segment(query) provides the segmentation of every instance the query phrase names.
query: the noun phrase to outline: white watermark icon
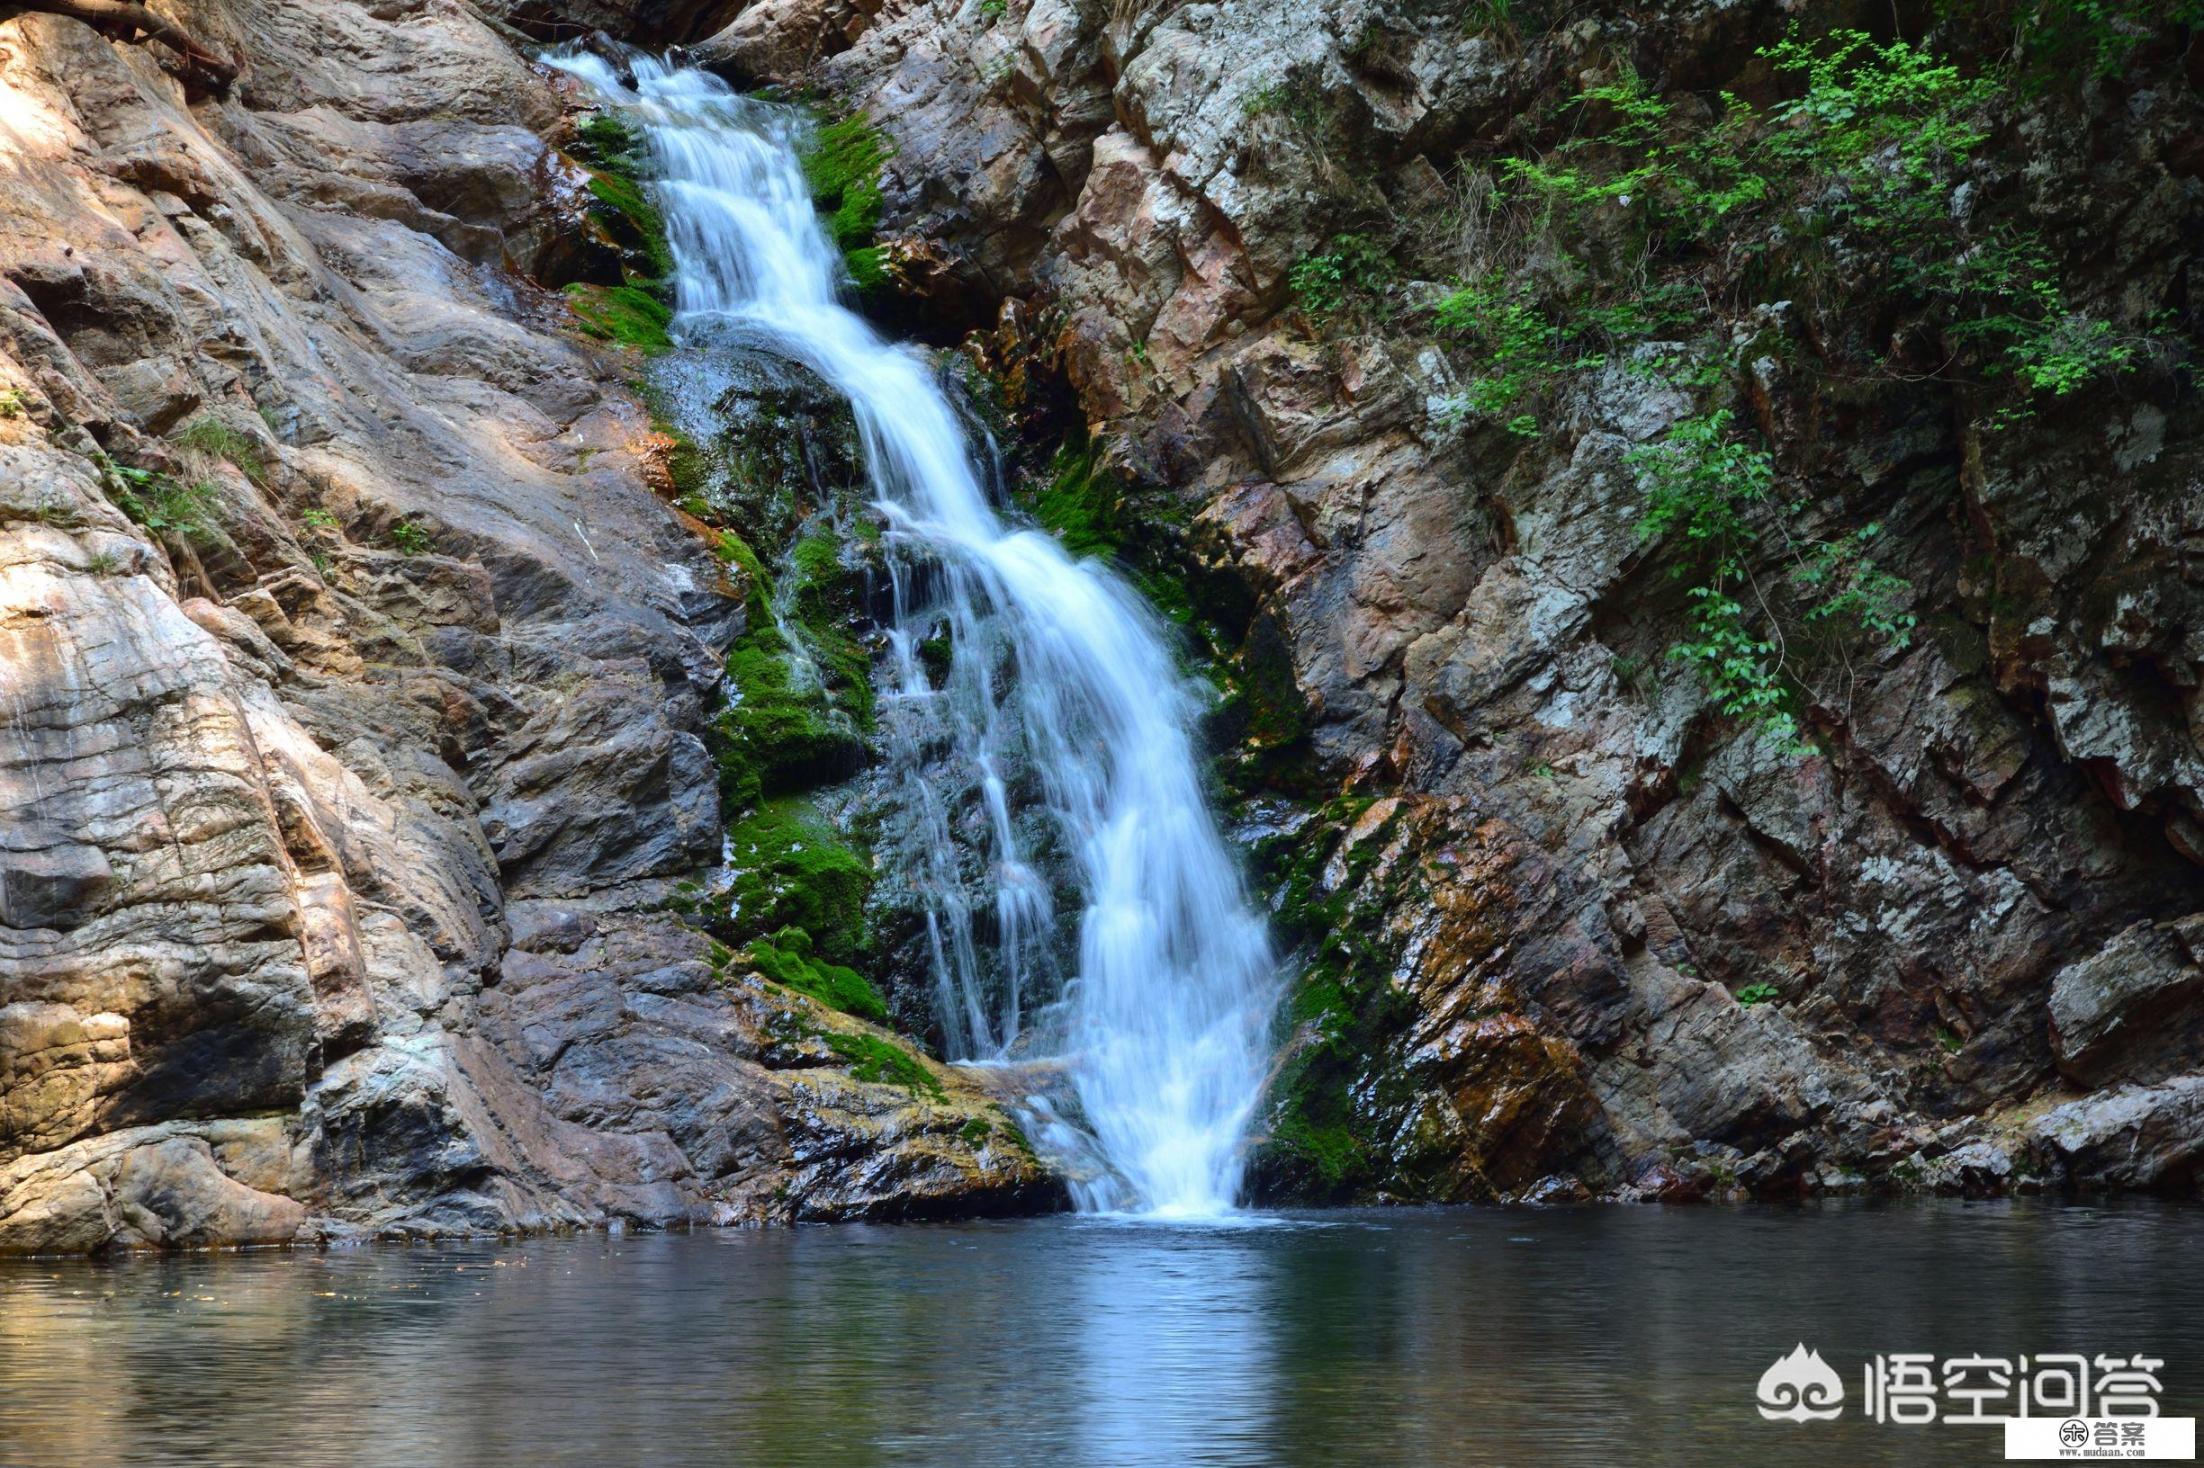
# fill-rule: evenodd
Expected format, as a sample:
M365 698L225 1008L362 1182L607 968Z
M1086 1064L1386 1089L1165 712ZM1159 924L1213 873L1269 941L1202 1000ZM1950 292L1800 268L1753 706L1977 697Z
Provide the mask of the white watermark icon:
M1857 1414L1871 1423L1904 1425L2005 1425L2008 1458L2161 1459L2194 1458L2194 1419L2160 1417L2163 1359L2140 1354L2121 1356L2060 1353L2007 1357L1904 1353L1876 1354L1861 1365ZM1803 1341L1764 1370L1757 1384L1756 1407L1763 1419L1799 1423L1835 1420L1847 1411L1845 1378Z

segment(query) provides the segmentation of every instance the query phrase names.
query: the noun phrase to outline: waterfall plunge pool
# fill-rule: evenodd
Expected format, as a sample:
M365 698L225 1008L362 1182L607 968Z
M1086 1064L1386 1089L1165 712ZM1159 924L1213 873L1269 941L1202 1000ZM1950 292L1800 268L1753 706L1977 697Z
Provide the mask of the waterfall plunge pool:
M2098 1207L2018 1201L1679 1208L1431 1209L1252 1215L1229 1227L1076 1216L953 1224L827 1227L77 1261L0 1260L0 1460L12 1465L207 1463L322 1465L934 1464L977 1465L1656 1463L1974 1463L2002 1458L1997 1428L1874 1424L1859 1409L1861 1367L1878 1352L2004 1357L2059 1352L2163 1357L2165 1415L2204 1414L2204 1212L2140 1202ZM1760 1373L1800 1341L1823 1354L1849 1387L1843 1418L1804 1424L1762 1421L1753 1404Z

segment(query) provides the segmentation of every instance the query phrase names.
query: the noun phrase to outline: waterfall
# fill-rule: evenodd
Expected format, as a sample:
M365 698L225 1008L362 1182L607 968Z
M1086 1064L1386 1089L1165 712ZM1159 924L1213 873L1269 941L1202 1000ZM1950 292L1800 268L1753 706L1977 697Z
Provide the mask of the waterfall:
M939 1012L956 1060L1058 1057L1084 1130L1108 1172L1074 1188L1083 1207L1199 1216L1230 1209L1240 1186L1244 1135L1262 1088L1277 981L1267 936L1206 803L1192 730L1201 706L1177 668L1165 628L1118 574L999 514L960 422L925 354L885 340L844 304L844 263L817 220L798 158L810 122L802 111L742 96L709 74L634 55L630 88L598 57L571 50L550 58L620 104L648 137L677 270L676 341L736 342L804 365L850 400L878 507L905 567L896 577L895 698L936 701L961 758L982 777L1002 985L982 990L968 905L937 880L930 919ZM1076 969L1053 995L1022 992L1036 982L1028 953L1059 917L1018 838L1003 766L1020 761L1077 877ZM947 626L952 670L938 689L913 651L919 624ZM927 789L914 792L936 867L955 869L947 822Z

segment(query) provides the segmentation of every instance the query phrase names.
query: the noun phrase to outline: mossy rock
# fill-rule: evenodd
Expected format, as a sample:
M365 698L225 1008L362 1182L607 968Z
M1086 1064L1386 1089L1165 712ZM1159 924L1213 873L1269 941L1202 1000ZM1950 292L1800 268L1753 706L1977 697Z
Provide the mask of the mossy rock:
M607 286L576 282L565 287L566 298L583 331L593 337L637 349L646 356L657 356L673 347L669 332L673 311L649 291L633 285Z
M863 910L873 879L870 861L843 839L809 801L795 798L771 801L736 823L727 834L731 863L736 868L727 923L741 937L769 936L780 947L788 929L798 929L809 938L809 951L783 950L799 961L844 964L862 957L870 947Z
M812 936L802 928L784 926L767 939L753 941L748 949L757 972L771 981L815 999L832 1008L878 1023L888 1022L887 1002L870 980L852 968L828 962L815 956Z
M899 1044L872 1034L860 1032L829 1032L823 1037L830 1049L848 1063L850 1076L858 1081L899 1086L916 1096L938 1102L947 1100L947 1091L937 1076L913 1053Z
M882 254L874 241L884 203L881 185L882 166L892 150L891 142L861 112L816 128L803 154L802 167L829 236L842 251L851 279L861 290L876 288L887 281Z

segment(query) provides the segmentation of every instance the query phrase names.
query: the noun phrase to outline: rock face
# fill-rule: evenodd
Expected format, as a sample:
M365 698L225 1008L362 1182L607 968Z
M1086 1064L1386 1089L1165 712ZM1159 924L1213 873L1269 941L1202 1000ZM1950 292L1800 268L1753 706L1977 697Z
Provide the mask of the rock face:
M1256 1177L1285 1198L1671 1198L1863 1188L2198 1188L2204 1151L2204 492L2190 360L2204 203L2203 41L2161 26L2102 74L1996 102L1994 143L1930 213L2027 224L2065 270L2037 369L2126 342L2127 363L2009 413L1995 383L1944 370L1966 340L1906 309L1836 311L1729 276L1693 315L1558 370L1537 414L1465 411L1522 339L1464 348L1433 310L1456 282L1576 282L1640 238L1624 196L1561 237L1504 206L1492 160L1554 157L1576 92L1635 73L1702 122L1723 90L1765 105L1789 9L1676 0L1603 15L1410 3L1105 5L1096 0L555 0L182 0L164 8L242 69L227 95L187 94L155 54L46 15L0 26L0 1249L84 1250L543 1227L886 1216L1048 1206L1058 1190L992 1097L877 1030L776 985L669 914L718 851L723 818L706 736L746 595L689 521L661 504L666 440L550 290L594 250L562 91L513 42L592 31L677 43L743 80L810 86L886 135L880 258L933 327L1003 321L972 352L1038 398L1057 385L1155 520L1143 570L1180 576L1230 695L1218 736L1283 934L1302 945ZM1706 411L1716 378L1823 547L1866 522L1918 625L1853 654L1797 702L1812 748L1740 717L1664 657L1691 621L1673 544L1646 535L1645 454ZM1815 282L1840 293L1875 264L1855 248ZM1842 6L1819 19L1881 27L1886 6ZM1990 43L1949 28L1931 38L1980 62Z
M1479 193L1481 160L1554 146L1537 132L1573 93L1634 67L1654 88L1771 95L1752 48L1779 40L1789 11L1676 3L1551 21L1536 5L1486 27L1418 4L1105 6L1093 0L915 1L873 13L837 0L773 0L747 10L699 53L741 77L813 85L889 134L882 233L929 262L943 296L1053 314L1080 418L1108 433L1127 472L1176 501L1198 551L1243 607L1223 651L1280 669L1311 771L1291 820L1257 800L1242 810L1252 839L1283 830L1319 861L1277 905L1286 927L1319 936L1313 973L1348 997L1303 994L1293 1044L1341 1101L1322 1117L1280 1098L1263 1173L1287 1196L1557 1197L1924 1186L1986 1191L2031 1180L2190 1189L2203 1134L2189 1090L2204 1059L2195 926L2204 905L2204 492L2193 387L2176 371L2198 328L2188 280L2203 231L2197 41L2176 27L2133 54L2126 77L2004 100L1989 158L1938 209L1957 217L1994 194L2066 257L2075 309L2163 311L2170 358L1997 423L1965 384L1815 379L1805 368L1877 323L1815 320L1790 300L1724 306L1712 325L1746 363L1738 403L1804 499L1874 519L1921 620L1917 635L1858 659L1838 696L1810 699L1813 751L1722 714L1664 652L1687 621L1681 593L1638 528L1646 494L1633 458L1701 405L1654 366L1683 348L1656 342L1569 374L1530 433L1463 425L1447 411L1479 364L1380 314L1312 319L1291 273L1346 230L1421 247L1454 230L1471 264L1528 227ZM1565 238L1531 264L1560 274L1607 243ZM1396 279L1385 300L1412 320L1443 287Z
M988 1097L937 1069L851 1064L894 1042L751 976L741 959L645 908L717 857L721 821L703 724L743 614L713 554L646 487L649 420L620 382L633 368L576 337L560 299L532 282L578 234L582 174L556 148L566 126L561 93L467 5L205 0L169 8L203 40L244 63L227 97L187 96L153 54L49 15L0 22L0 698L0 1250L273 1242L356 1233L861 1216L1047 1204L1048 1186ZM649 25L718 23L698 5Z

